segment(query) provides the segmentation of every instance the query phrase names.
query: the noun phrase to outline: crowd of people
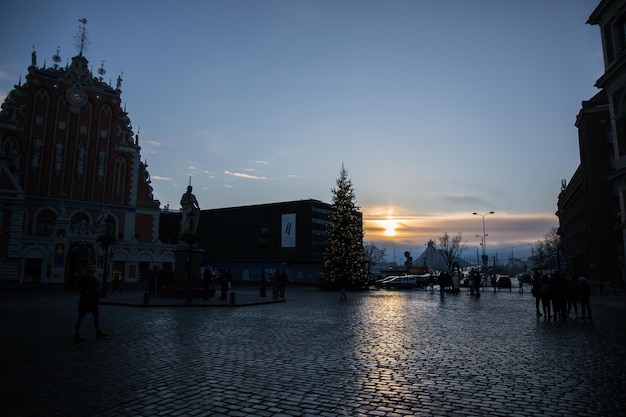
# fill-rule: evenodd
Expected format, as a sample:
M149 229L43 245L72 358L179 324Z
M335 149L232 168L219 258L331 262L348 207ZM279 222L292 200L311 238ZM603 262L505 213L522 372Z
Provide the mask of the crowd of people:
M532 280L532 293L535 299L536 317L543 317L546 321L551 319L563 321L572 318L571 313L575 319L592 320L592 315L590 305L591 288L589 283L586 278L581 277L576 280L557 271L549 275L543 275L538 272L535 273ZM578 308L580 304L580 317Z

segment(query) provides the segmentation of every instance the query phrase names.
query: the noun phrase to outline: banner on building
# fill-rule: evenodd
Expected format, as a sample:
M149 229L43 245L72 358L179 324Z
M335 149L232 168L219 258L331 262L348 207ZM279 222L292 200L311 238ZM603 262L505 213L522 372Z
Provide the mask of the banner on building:
M282 214L282 233L281 246L285 248L292 247L296 246L296 213L292 213L288 214Z

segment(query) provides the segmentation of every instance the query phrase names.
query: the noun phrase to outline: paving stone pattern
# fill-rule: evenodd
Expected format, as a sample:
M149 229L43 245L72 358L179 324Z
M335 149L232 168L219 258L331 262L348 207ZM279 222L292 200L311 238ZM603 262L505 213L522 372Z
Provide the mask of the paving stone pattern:
M310 288L288 288L285 303L223 308L136 307L117 305L101 305L102 324L110 336L96 341L91 316L86 317L81 330L87 341L73 345L71 332L76 315L77 295L65 292L27 293L0 293L0 307L2 371L0 375L2 415L11 416L443 416L626 416L626 298L622 296L593 296L593 322L579 320L557 323L536 318L530 293L485 291L479 300L464 292L440 300L438 291L374 291L348 294L348 302L339 301L339 294Z

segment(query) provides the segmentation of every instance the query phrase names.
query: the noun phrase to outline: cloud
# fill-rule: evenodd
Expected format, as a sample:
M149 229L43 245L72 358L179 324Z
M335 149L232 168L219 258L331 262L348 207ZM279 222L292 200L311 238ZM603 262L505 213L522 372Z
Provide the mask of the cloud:
M224 171L224 174L235 177L248 179L259 180L268 180L268 178L263 176L257 176L244 173L232 172L228 171Z
M442 199L456 205L473 206L480 207L489 205L489 203L483 199L475 196L463 195L456 195L448 194L442 196Z
M154 141L150 140L146 140L141 142L144 144L146 144L157 147L161 147L161 143L159 142Z
M266 161L262 160L256 160L255 163L262 165L266 165L266 166L270 165L270 163Z
M173 179L169 177L153 176L151 176L151 179L154 180L168 181L172 181Z

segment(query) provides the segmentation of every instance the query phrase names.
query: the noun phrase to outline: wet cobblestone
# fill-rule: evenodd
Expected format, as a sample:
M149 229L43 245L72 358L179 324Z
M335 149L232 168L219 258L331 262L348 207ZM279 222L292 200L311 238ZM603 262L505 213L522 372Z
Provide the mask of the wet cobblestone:
M233 308L185 308L169 307L139 308L117 305L101 305L102 323L111 336L97 341L88 315L81 331L88 341L74 345L71 340L77 297L69 293L0 293L0 321L4 330L0 345L3 371L1 375L3 414L13 416L380 416L619 416L626 415L626 346L626 297L592 297L593 322L578 320L561 323L536 319L530 294L485 291L479 300L463 292L440 301L438 291L377 291L349 294L348 302L338 302L338 294L308 288L288 289L286 302Z

